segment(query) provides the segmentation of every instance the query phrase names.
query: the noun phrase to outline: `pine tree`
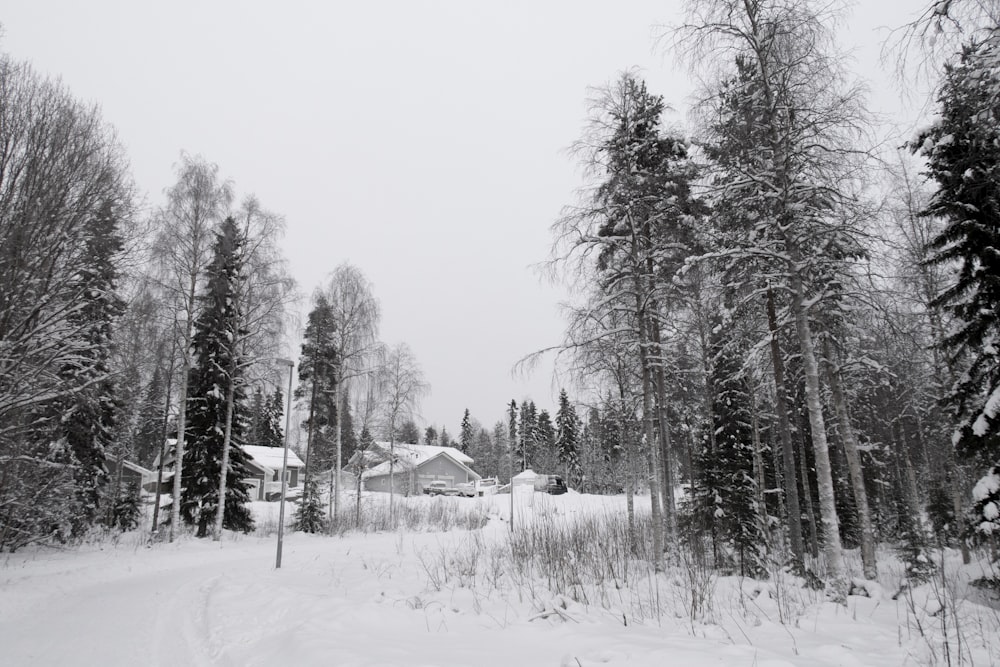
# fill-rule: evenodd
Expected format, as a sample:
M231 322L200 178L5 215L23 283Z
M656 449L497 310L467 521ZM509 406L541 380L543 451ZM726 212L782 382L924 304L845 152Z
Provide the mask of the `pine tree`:
M518 456L518 428L517 423L518 409L516 400L512 399L508 407L507 422L508 448L508 457L507 466L509 470L508 482L510 477L525 469L523 466L523 459Z
M258 385L254 390L249 409L249 423L247 435L247 441L251 444L256 445L260 444L263 425L266 418L266 413L265 400L262 388Z
M459 444L462 452L468 454L473 445L474 432L471 420L470 411L466 407L461 424L460 439Z
M964 47L957 61L946 66L944 80L938 96L939 121L916 139L915 148L927 158L927 173L939 187L922 215L944 219L945 227L931 243L934 253L929 263L959 265L952 282L931 302L933 307L951 314L957 327L939 343L961 374L946 397L957 427L953 441L959 452L988 471L973 491L973 530L983 535L995 535L1000 526L1000 430L1000 350L1000 284L997 280L1000 268L1000 172L1000 77L995 66L1000 50L996 35L982 42L974 41Z
M302 495L294 519L293 525L295 530L308 533L319 533L324 531L326 527L326 521L324 507L321 500L318 482L313 476L304 485Z
M757 576L767 571L764 558L766 539L758 498L754 467L750 407L744 379L740 375L740 354L724 341L725 329L721 328L714 341L716 351L713 366L715 394L712 408L715 433L715 451L704 450L702 464L707 473L702 491L710 521L718 526L719 531L736 555L741 576Z
M579 417L574 406L570 403L566 390L562 389L559 395L556 419L556 447L559 461L563 467L567 484L578 477L580 468L579 451L581 443L581 425Z
M258 440L250 443L270 447L284 447L284 437L282 424L284 413L285 401L281 387L277 387L264 402L259 427Z
M356 497L355 518L356 524L360 524L362 479L366 466L366 453L375 447L375 441L367 426L363 426L357 445L356 457L354 459L353 471L356 478Z
M406 419L400 426L397 433L396 440L401 443L419 444L420 439L420 434L419 429L413 419Z
M207 536L214 521L219 501L219 482L227 421L231 434L223 523L224 528L246 532L253 530L253 518L247 506L250 500L243 479L249 477L246 455L242 448L247 427L248 411L242 377L242 362L232 344L240 336L239 325L240 319L235 300L242 266L243 239L233 220L228 218L217 234L212 261L207 270L206 288L200 299L201 310L196 321L192 347L197 360L190 373L187 415L189 441L184 453L183 470L183 489L180 508L185 523L197 525L197 537Z
M531 469L534 464L534 458L537 439L537 410L533 401L524 400L521 405L518 429L518 440L516 455L520 460L521 470Z
M557 459L556 442L556 432L550 415L547 410L543 409L538 412L536 424L536 437L533 464L540 471L554 471L556 467L555 463Z
M118 275L113 261L123 245L118 233L115 213L109 204L85 224L86 263L79 268L78 288L81 304L69 317L70 323L79 333L81 351L73 362L62 369L61 375L70 383L83 388L67 400L58 402L58 414L51 415L72 453L77 487L77 515L74 522L74 532L79 532L97 517L101 502L102 488L107 481L105 450L112 444L117 412L115 383L110 374L110 362L113 322L123 312L124 304L115 291Z
M438 433L436 429L432 426L428 426L425 430L424 439L424 444L427 445L434 446L438 445Z
M336 422L336 406L334 402L337 369L339 357L335 346L336 332L336 323L332 307L324 294L319 291L314 297L312 310L308 313L299 362L299 385L296 391L296 398L308 406L308 416L301 426L307 430L306 477L311 476L313 471L331 468L335 461L335 434L332 430Z

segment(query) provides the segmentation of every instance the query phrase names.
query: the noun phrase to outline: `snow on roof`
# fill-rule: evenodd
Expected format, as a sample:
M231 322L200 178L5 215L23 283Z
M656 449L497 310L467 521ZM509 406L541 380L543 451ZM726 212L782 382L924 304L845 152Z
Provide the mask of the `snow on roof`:
M250 458L254 460L257 464L264 466L272 470L280 470L282 466L283 454L284 448L248 445L244 445L243 449ZM304 462L290 448L288 451L288 467L304 467Z
M123 468L131 470L144 476L150 476L154 474L153 471L146 468L134 462L124 459L121 462ZM106 452L105 456L107 461L117 464L117 457L109 452Z
M395 471L401 472L410 470L440 455L445 455L453 459L466 469L478 479L479 475L469 467L473 459L455 448L449 447L432 446L404 443L395 445L394 450L396 457ZM388 459L364 471L361 476L366 479L370 477L389 474L390 465ZM376 446L384 451L387 457L391 445L386 442L377 442Z
M536 473L531 469L527 469L522 472L514 476L514 479L521 480L525 480L529 479L533 480L541 476L537 473Z
M442 453L446 453L452 458L466 465L473 463L473 459L456 448L406 443L395 443L394 451L398 459L402 460L411 465L418 465ZM391 443L379 441L376 445L388 453Z

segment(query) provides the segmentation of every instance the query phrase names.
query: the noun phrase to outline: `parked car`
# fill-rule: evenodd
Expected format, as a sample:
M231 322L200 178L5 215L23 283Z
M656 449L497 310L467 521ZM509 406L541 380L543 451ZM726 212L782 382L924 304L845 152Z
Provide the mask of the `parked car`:
M479 493L474 482L469 482L465 483L460 483L456 485L457 495L464 497L476 497Z
M435 480L426 485L423 490L424 494L431 495L458 495L459 491L453 487L449 487L445 481L441 480Z
M484 478L476 482L477 491L480 496L492 495L497 493L499 486L499 481L495 476L490 478Z
M550 475L546 487L546 492L553 495L564 494L569 490L561 477L557 475Z

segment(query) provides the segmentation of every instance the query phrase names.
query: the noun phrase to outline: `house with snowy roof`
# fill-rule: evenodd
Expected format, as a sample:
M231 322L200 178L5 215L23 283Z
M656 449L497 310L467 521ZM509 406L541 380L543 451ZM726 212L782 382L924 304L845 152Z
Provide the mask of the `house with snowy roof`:
M134 462L124 459L119 460L117 456L109 452L106 456L106 466L108 470L108 478L112 484L117 484L120 480L121 488L126 490L137 489L146 489L151 482L155 487L156 473Z
M390 488L390 448L394 456L393 473L393 487L396 492L407 494L419 494L432 481L444 481L450 488L460 483L474 482L482 478L471 467L474 460L456 448L405 443L397 443L392 449L389 442L378 442L363 453L354 453L346 468L357 470L360 462L363 469L361 477L365 490L389 492Z
M269 500L281 494L281 472L283 465L284 448L249 445L244 445L243 449L248 457L247 467L251 470L251 476L242 480L248 487L248 492L252 500ZM289 448L288 453L286 473L287 488L297 490L305 467L304 462Z
M241 480L248 486L248 493L251 500L269 500L280 496L282 462L284 449L280 447L272 447L248 445L242 447L248 458L247 465L251 475ZM304 462L289 448L286 475L288 489L298 490L305 466ZM167 439L167 453L165 459L163 481L160 489L160 493L171 493L173 471L175 439ZM144 487L151 491L155 488L155 474L152 474L152 483ZM159 464L159 455L152 467L157 468Z

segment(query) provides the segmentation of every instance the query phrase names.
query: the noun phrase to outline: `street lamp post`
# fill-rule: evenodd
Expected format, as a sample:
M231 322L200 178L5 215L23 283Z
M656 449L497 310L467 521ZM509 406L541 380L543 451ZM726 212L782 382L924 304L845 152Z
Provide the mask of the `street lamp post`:
M275 568L280 570L282 555L283 533L285 506L285 498L287 491L287 473L288 443L290 424L292 381L294 362L287 359L277 359L276 363L280 366L288 367L288 391L286 403L286 419L283 443L283 457L281 477L281 495L280 499L276 560Z

